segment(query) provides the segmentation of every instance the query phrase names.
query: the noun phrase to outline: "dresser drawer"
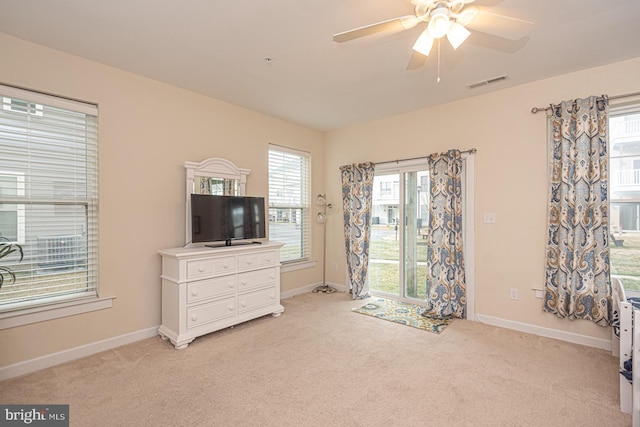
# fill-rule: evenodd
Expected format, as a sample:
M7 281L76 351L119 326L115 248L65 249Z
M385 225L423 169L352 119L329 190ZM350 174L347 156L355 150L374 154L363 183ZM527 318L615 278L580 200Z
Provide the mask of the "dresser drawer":
M205 323L214 321L228 317L233 317L236 313L236 300L234 296L226 299L192 307L187 310L187 328L193 328Z
M275 287L272 287L244 294L238 296L238 312L240 313L252 310L257 308L275 304L280 300L276 294L277 291Z
M285 310L280 301L280 253L283 243L265 241L261 244L243 245L233 245L229 247L205 247L198 245L160 250L162 261L162 323L158 329L158 333L163 339L168 340L178 349L184 349L197 337L213 332L253 319L271 314L276 318Z
M235 293L237 289L237 277L234 275L230 275L217 278L203 280L192 282L187 284L187 303L190 304L203 300L231 293Z
M276 268L274 267L248 272L238 274L238 284L239 292L259 287L276 284Z
M226 257L188 261L187 264L187 278L190 279L215 276L236 272L236 258L232 256L230 257Z
M275 251L266 251L252 254L238 255L238 269L239 271L265 267L275 265L278 259L277 255Z

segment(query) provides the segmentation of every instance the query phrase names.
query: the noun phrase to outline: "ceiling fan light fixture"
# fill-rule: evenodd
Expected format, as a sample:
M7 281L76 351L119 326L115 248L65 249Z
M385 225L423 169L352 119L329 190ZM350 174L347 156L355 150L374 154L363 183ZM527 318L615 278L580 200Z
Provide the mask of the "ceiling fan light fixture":
M449 16L449 10L444 7L439 7L432 12L427 28L430 34L434 38L440 38L444 36L448 33L451 23Z
M418 38L413 46L413 50L422 54L428 56L432 48L434 42L434 38L426 28Z
M450 25L449 30L447 34L447 38L454 49L456 49L468 38L471 33L462 25L456 22L452 22Z

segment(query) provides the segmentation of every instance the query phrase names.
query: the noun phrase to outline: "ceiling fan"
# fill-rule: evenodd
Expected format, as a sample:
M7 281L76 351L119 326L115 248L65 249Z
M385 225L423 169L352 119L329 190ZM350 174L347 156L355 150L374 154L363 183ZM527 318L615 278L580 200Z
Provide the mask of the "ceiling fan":
M413 69L423 65L435 42L446 36L453 49L457 49L471 34L470 30L488 36L476 40L485 40L485 46L508 52L522 48L528 39L523 40L534 23L490 12L487 8L467 6L471 3L475 3L480 6L493 6L503 0L410 0L415 5L414 14L403 16L357 28L333 35L333 40L340 43L381 32L390 31L408 30L424 23L424 29L413 45L414 54L407 68Z

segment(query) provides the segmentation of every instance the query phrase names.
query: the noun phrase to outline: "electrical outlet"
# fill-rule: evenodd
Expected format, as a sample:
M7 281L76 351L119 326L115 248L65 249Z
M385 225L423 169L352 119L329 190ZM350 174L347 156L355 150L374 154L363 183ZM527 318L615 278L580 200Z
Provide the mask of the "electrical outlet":
M510 299L513 300L517 300L518 298L518 289L516 288L511 288L510 291Z

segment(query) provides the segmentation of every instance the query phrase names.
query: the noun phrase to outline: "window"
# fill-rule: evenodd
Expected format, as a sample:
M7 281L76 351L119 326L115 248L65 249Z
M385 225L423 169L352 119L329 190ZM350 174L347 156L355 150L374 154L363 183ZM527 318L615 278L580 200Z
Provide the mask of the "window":
M269 239L285 243L281 251L281 259L283 263L308 260L310 250L310 161L308 153L270 145L269 154Z
M609 151L610 155L610 227L611 231L610 252L611 274L621 280L626 290L640 291L640 219L640 105L636 105L611 108L609 121L610 145Z
M389 181L381 181L380 183L379 181L380 187L380 197L383 198L391 198L392 196L392 187L393 183Z
M24 221L25 219L24 206L10 203L0 204L0 236L6 239L11 243L24 244ZM20 196L24 196L24 174L4 171L0 171L0 198L14 198Z
M21 263L18 257L10 256L0 259L0 266L10 269L15 275L15 281L7 279L0 290L0 313L8 313L21 309L97 296L98 201L97 162L97 106L0 85L2 104L0 111L0 217L0 235L23 247L24 257Z

